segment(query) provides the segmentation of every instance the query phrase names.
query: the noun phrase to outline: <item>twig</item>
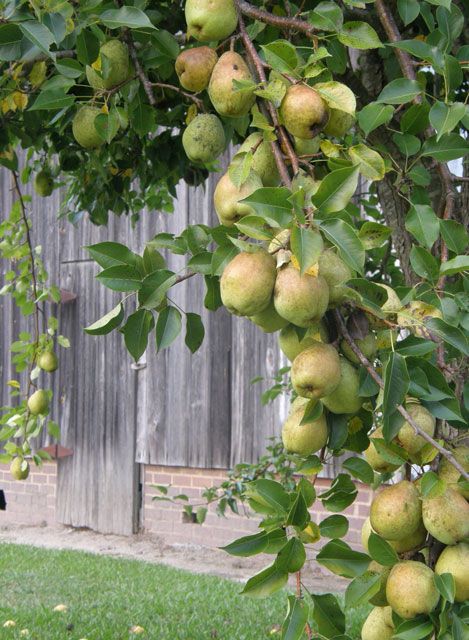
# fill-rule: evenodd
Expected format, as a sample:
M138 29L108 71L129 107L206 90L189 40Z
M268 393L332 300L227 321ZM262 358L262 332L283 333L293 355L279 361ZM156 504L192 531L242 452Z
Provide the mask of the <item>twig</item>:
M237 0L238 7L243 14L260 21L280 28L286 30L294 30L302 32L309 36L318 31L318 29L306 21L293 17L282 17L271 14L258 8L243 0Z
M128 29L124 29L124 38L128 46L130 55L134 64L136 72L142 84L151 106L156 106L156 100L153 92L152 85L145 73L142 67L138 58L133 39L131 33Z
M196 275L198 273L196 272L190 272L186 274L181 276L178 276L174 284L178 284Z
M164 83L156 82L151 82L149 86L158 88L165 89L178 93L183 96L192 101L197 105L200 110L204 110L204 106L203 101L194 94L189 93L184 91L178 87L173 85Z

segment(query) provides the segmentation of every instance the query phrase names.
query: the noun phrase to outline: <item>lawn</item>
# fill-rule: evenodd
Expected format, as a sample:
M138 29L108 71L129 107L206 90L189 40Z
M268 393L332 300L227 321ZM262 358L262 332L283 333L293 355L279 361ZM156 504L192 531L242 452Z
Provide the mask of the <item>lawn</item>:
M74 551L53 551L18 545L0 544L0 638L7 640L28 637L35 640L118 640L134 638L149 638L156 640L259 640L265 638L280 638L275 626L281 624L286 600L283 594L261 601L239 595L240 584L210 576L204 576L140 561L113 558ZM349 616L350 632L353 638L359 638L358 630L363 617L363 610ZM138 625L146 631L136 636L131 629ZM3 628L6 620L15 620L16 627ZM53 611L57 605L66 605L66 611ZM21 634L22 629L29 629L29 635Z

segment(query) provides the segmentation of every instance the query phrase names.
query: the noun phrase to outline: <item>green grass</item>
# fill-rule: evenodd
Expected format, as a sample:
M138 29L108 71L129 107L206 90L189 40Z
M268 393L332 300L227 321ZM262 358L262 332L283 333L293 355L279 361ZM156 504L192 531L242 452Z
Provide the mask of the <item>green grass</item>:
M53 551L18 545L0 544L0 638L7 640L21 638L20 629L28 629L32 640L120 640L132 638L149 638L156 640L259 640L265 638L279 638L279 634L272 632L274 625L281 624L285 608L285 595L280 593L271 598L259 601L239 595L240 584L210 576L202 576L164 566L73 551ZM356 638L365 613L361 610L348 617L352 637ZM137 637L129 631L134 624L145 628L145 633ZM64 604L68 607L65 613L53 612L54 606ZM14 620L17 627L4 629L3 625L6 620Z

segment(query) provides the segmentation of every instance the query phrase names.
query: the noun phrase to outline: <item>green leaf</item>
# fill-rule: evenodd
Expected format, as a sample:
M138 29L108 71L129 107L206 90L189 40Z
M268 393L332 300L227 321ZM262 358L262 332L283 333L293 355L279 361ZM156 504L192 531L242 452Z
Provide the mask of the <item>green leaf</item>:
M102 113L96 116L94 123L95 128L98 134L105 142L110 143L120 130L120 123L116 111L111 110L109 113Z
M137 269L131 266L125 265L116 265L103 270L96 277L102 284L108 288L116 291L125 292L137 291L142 285L142 281L141 276Z
M176 281L177 278L173 272L165 269L160 269L150 274L143 279L141 288L139 292L139 304L146 309L156 309L163 301L167 292L173 285Z
M223 550L231 555L243 557L248 557L262 553L267 546L268 541L268 537L265 531L252 535L242 537L221 548Z
M265 187L257 190L248 197L243 199L241 202L248 204L255 210L258 215L270 222L273 226L282 227L287 227L291 223L292 215L292 206L289 200L291 194L290 190L284 187Z
M455 133L452 133L443 135L439 140L434 136L426 140L423 145L421 156L430 156L440 162L446 162L460 158L469 152L469 143L461 136Z
M100 42L94 33L87 29L83 29L77 37L76 48L78 61L85 65L90 65L98 58Z
M367 571L363 575L355 577L348 586L345 593L345 606L348 608L353 608L368 603L370 599L380 591L381 585L381 577L379 573Z
M333 2L324 1L317 4L313 11L309 11L308 18L309 22L318 29L325 31L338 31L342 28L343 22L343 14L339 7Z
M348 151L350 158L354 164L359 166L360 173L371 181L378 181L383 179L385 174L385 166L384 161L380 154L363 144L359 144L348 148Z
M349 471L353 476L357 478L361 481L366 484L372 484L374 481L374 473L372 467L364 459L356 457L350 457L345 460L342 465L345 469Z
M261 45L266 61L272 68L281 73L289 73L296 69L299 64L299 60L296 47L286 40L277 40L265 45Z
M414 104L407 108L400 121L400 127L402 132L415 135L424 131L429 123L428 117L430 108L430 105L426 102L419 104Z
M55 41L54 37L50 30L43 24L35 20L28 20L23 22L17 23L26 38L33 44L49 57L55 58L55 54L50 52L50 47Z
M359 170L359 166L354 166L335 170L331 172L322 180L318 190L312 198L312 202L319 210L320 214L327 214L337 212L343 210L350 201L356 190L358 182Z
M405 220L405 227L418 241L422 245L430 249L439 237L439 233L440 227L439 220L432 208L428 205L419 205L415 204L411 208L408 213Z
M104 242L91 245L85 247L91 256L99 265L105 269L109 267L125 264L131 266L136 266L138 262L138 256L124 245L116 242Z
M416 80L410 80L402 78L397 79L392 81L385 86L381 92L377 100L378 103L393 104L402 104L411 101L422 92L422 90L419 84Z
M407 455L404 449L392 442L387 443L384 439L375 437L372 439L372 443L378 453L385 461L395 465L401 465L405 463L407 459Z
M446 482L442 479L433 471L428 471L421 477L420 484L420 488L421 494L423 498L432 498L437 497L443 495L446 489Z
M394 133L392 137L393 142L394 142L403 155L410 156L417 154L421 147L421 142L416 136L409 134Z
M442 597L450 603L454 603L455 595L455 581L454 576L450 573L444 573L442 574L434 574L434 581L437 588Z
M458 328L450 325L443 320L438 318L431 318L425 322L426 327L434 334L439 337L444 341L452 346L465 355L469 357L469 345L468 340L462 331Z
M125 344L127 349L136 361L142 356L146 349L148 342L148 336L154 325L154 319L152 313L143 309L139 309L133 314L129 316L126 323L121 330L124 335Z
M288 596L288 608L286 617L282 626L282 640L301 640L304 632L305 626L308 620L309 610L309 606L305 601L294 596Z
M207 290L204 300L204 306L209 310L214 311L222 306L222 302L220 294L219 278L217 277L206 276L204 278Z
M306 503L302 493L300 491L296 496L296 497L290 510L288 514L287 521L287 525L289 525L297 527L301 530L305 528L310 521L310 515L308 511Z
M91 335L104 335L109 333L120 325L124 316L124 309L122 303L119 303L118 305L105 315L95 322L84 329L85 332Z
M385 440L389 442L394 438L397 432L392 428L391 419L396 410L397 406L403 403L408 390L410 381L405 358L398 353L392 352L389 356L384 372L384 385L382 406L383 410L383 432Z
M321 235L316 231L310 228L299 227L295 226L291 231L290 242L292 252L297 259L300 266L300 273L302 274L313 265L317 263L320 254L324 248L324 244Z
M390 228L377 222L367 221L360 228L358 236L365 250L382 247L387 242L392 232Z
M82 65L76 60L72 59L60 59L56 61L55 65L58 71L63 75L68 78L77 78L81 76L84 72Z
M384 539L374 532L371 532L368 541L368 552L372 559L381 565L386 566L392 566L399 561L398 555L389 542Z
M288 573L277 568L275 564L273 564L260 572L249 579L241 593L254 598L266 598L284 587L288 580Z
M410 260L413 270L421 277L427 280L434 281L438 279L439 273L439 264L432 254L422 247L413 246L410 255Z
M440 226L441 234L450 251L452 251L459 254L465 252L469 243L469 235L463 224L451 220L440 220Z
M21 42L23 39L23 34L18 25L12 23L0 24L0 61L11 61L15 60L21 56Z
M391 105L386 105L375 102L371 102L362 109L358 114L358 122L366 137L372 131L384 124L386 124L391 121L394 113L394 107Z
M248 496L265 505L281 512L286 512L290 506L290 499L288 494L283 487L281 483L265 478L250 483L247 486L246 492Z
M348 86L342 83L335 81L329 81L315 84L314 88L321 96L330 108L339 110L348 114L354 116L356 111L356 99L354 94Z
M110 9L103 12L100 16L101 22L107 27L111 29L116 29L121 27L125 27L131 29L137 29L142 28L151 29L155 28L147 16L142 10L132 6L123 6L118 9Z
M316 492L313 484L306 478L302 476L298 483L297 490L303 497L307 508L311 507L315 500L316 496Z
M340 219L325 220L320 222L320 227L327 239L335 245L338 249L340 256L353 270L363 274L365 258L365 252L362 244L355 230L352 226Z
M383 46L376 31L368 23L359 21L354 21L350 22L346 22L338 34L338 40L346 46L358 49L372 49L379 48Z
M418 0L398 0L397 5L399 14L401 18L404 25L406 26L414 21L418 16L420 12L420 5Z
M302 568L306 560L306 554L304 546L296 537L292 537L280 551L275 562L276 567L283 571L287 571L289 573L295 573Z
M434 630L433 623L425 616L418 616L418 617L405 621L398 625L393 636L393 640L422 640L430 635Z
M313 618L318 628L319 633L327 638L332 638L345 633L345 616L336 597L331 594L326 594L320 595L310 594L314 605Z
M459 255L454 258L442 264L440 268L440 275L453 275L465 271L469 271L469 255Z
M340 538L346 535L349 528L349 524L348 520L345 516L341 515L331 515L324 519L319 525L321 536L329 538Z
M199 314L188 312L186 315L186 330L185 343L192 353L194 353L198 350L202 343L204 338L205 332L204 326L201 318Z
M464 116L466 111L466 107L463 103L457 102L451 105L448 105L437 100L432 107L429 114L429 120L431 124L437 132L436 141L437 143L443 135L452 131Z
M304 425L318 420L321 416L323 412L323 406L321 402L313 399L307 403L303 417L299 425Z
M160 313L156 325L156 342L157 352L158 352L170 346L180 333L182 324L180 311L176 308L172 306L167 306Z
M317 562L327 568L334 573L348 578L352 578L363 573L367 568L371 560L369 556L366 554L352 550L351 547L341 540L334 539L323 546L316 558Z
M170 33L163 29L159 29L156 33L152 34L151 41L153 46L158 50L161 55L171 61L176 59L179 54L180 49L176 38Z
M40 92L33 104L28 109L28 111L49 110L55 110L68 108L73 104L75 100L74 96L65 94L65 92L61 89L55 89L53 90L47 90Z

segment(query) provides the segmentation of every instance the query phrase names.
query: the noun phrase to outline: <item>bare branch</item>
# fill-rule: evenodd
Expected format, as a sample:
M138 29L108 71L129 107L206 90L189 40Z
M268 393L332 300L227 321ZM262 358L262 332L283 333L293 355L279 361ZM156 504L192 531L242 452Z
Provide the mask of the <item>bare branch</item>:
M281 28L279 29L299 31L309 36L311 36L319 30L306 21L293 17L283 17L274 15L258 8L243 0L237 0L237 4L241 12L247 16L260 21Z

